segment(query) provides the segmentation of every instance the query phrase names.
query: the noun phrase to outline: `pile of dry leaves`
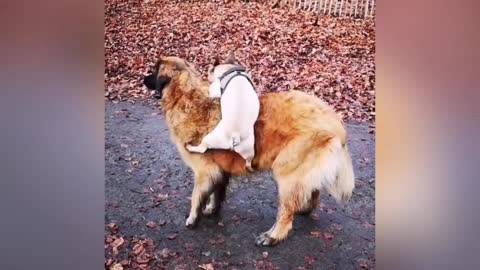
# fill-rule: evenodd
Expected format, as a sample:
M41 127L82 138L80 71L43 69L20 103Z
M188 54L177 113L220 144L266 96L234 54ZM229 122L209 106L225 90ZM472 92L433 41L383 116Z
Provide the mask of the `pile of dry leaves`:
M125 238L118 233L118 224L111 223L107 225L109 231L105 236L105 265L107 269L117 270L121 270L125 267L133 269L150 269L149 264L156 259L153 253L154 247L153 239L138 239L134 237L129 243Z
M216 54L224 56L233 48L239 61L250 69L254 78L254 82L260 93L296 89L317 95L330 104L348 120L375 121L375 32L373 19L361 19L321 17L318 26L314 26L315 17L312 13L284 8L271 9L267 1L231 1L227 3L212 1L119 0L106 0L105 66L106 98L110 100L124 100L147 97L153 94L142 85L142 79L159 55L175 55L190 61L205 76L208 66Z

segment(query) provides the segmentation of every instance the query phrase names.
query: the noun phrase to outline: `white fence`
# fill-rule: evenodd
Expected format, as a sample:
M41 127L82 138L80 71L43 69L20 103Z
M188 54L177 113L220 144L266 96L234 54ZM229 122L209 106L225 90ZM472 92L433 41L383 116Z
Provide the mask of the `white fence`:
M345 16L359 18L363 18L374 17L375 11L375 0L274 0L272 7L283 6L287 6L308 11L315 12L319 15L331 15L340 17Z

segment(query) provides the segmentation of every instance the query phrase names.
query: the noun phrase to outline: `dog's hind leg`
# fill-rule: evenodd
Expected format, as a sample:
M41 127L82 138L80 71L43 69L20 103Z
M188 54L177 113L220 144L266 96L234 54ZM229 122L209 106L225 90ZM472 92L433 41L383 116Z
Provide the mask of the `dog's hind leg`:
M191 207L189 215L186 220L186 227L191 228L195 226L197 222L201 212L202 206L204 206L209 195L213 190L216 178L212 176L205 172L195 172L195 181L194 186L191 197Z
M294 217L294 215L304 203L305 199L303 186L296 183L290 179L282 177L279 182L277 178L279 196L278 209L276 222L268 231L261 234L255 240L256 245L261 246L272 246L277 244L288 236L289 231L291 230Z
M308 216L318 205L320 200L320 194L319 190L315 190L311 192L311 196L306 205L305 205L297 212L298 214Z
M254 138L254 131L253 126L252 128L249 132L249 136L245 138L237 145L234 148L235 151L242 156L242 158L246 160L246 167L248 171L253 172L252 164L251 163L255 155Z

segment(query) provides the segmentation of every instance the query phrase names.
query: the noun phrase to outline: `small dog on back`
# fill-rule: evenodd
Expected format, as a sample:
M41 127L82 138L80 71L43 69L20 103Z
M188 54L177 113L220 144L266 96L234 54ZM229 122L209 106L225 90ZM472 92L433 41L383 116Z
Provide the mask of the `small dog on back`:
M255 144L254 129L254 125L258 118L260 106L259 99L252 82L245 68L237 64L234 54L231 51L228 57L222 65L216 57L214 64L209 70L208 79L210 83L209 94L210 98L220 98L221 110L221 120L215 128L215 129L205 136L199 145L195 146L189 144L185 147L191 152L203 153L208 149L228 149L233 150L242 156L246 163L246 167L249 171L253 171L251 163L255 155L254 142Z

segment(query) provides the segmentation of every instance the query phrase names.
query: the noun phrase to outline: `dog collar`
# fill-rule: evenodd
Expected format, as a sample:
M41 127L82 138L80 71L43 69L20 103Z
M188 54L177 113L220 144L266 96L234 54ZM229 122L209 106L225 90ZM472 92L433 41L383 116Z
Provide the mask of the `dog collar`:
M222 96L225 91L225 90L229 83L234 77L241 76L245 77L250 83L253 87L253 83L250 78L247 74L245 68L241 66L235 66L228 70L219 77L221 94Z

